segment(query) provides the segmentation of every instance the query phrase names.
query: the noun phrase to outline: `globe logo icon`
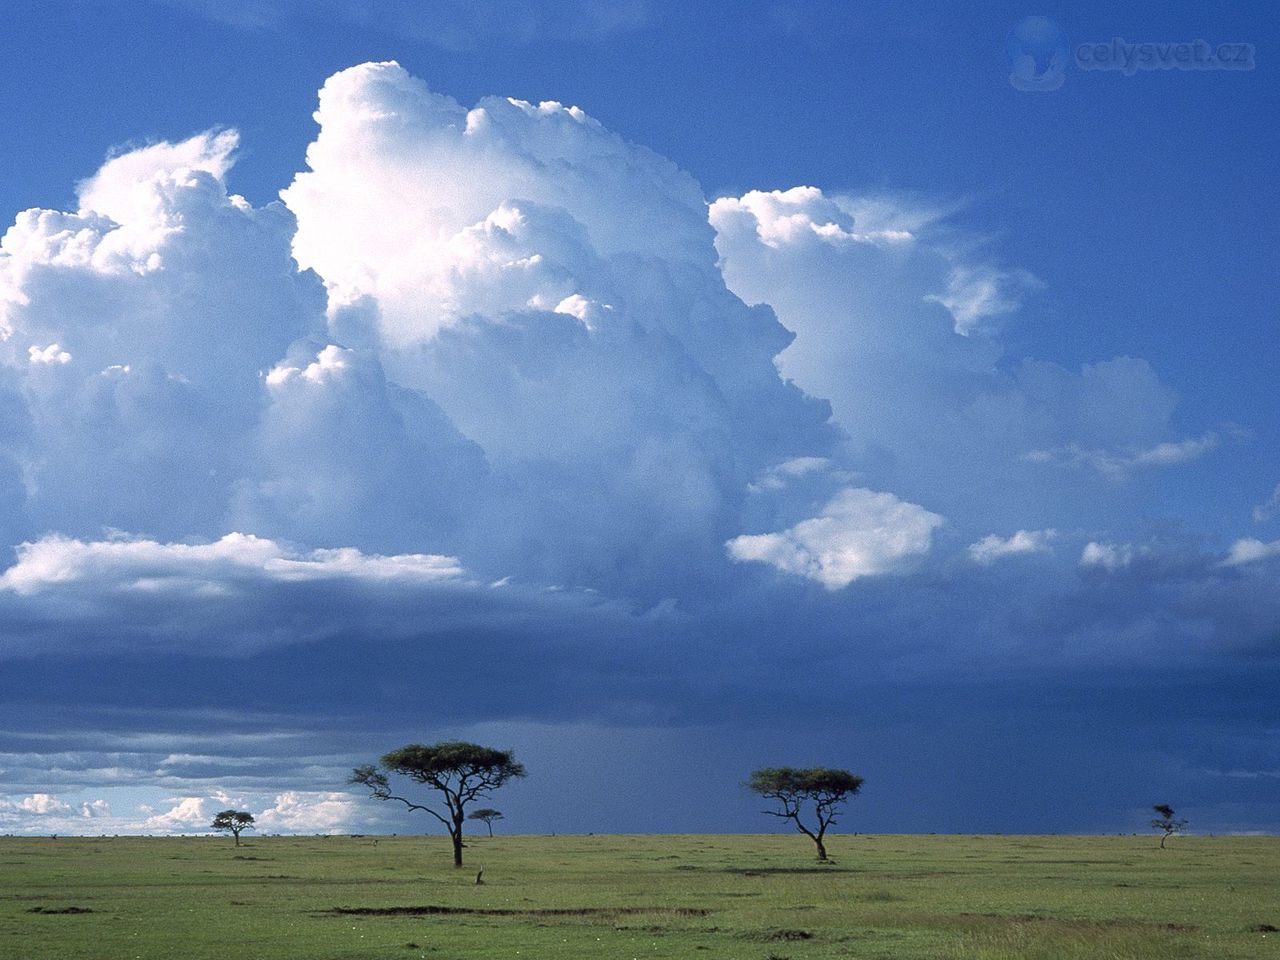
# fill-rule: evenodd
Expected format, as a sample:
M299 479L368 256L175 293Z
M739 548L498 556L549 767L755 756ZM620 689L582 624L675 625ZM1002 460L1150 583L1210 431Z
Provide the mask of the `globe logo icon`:
M1071 55L1067 36L1058 24L1049 18L1036 16L1024 18L1009 34L1006 44L1006 52L1011 70L1009 81L1016 89L1030 91L1051 91L1059 89L1063 85L1066 65Z

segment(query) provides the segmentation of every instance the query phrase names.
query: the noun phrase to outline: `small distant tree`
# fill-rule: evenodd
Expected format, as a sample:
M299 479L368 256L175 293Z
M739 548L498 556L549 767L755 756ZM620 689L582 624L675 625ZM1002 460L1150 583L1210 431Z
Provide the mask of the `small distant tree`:
M446 828L452 841L455 867L462 867L463 829L467 805L499 788L513 778L525 776L525 767L514 759L513 753L460 741L446 741L432 745L410 744L381 757L380 766L366 765L355 768L348 782L368 787L373 799L402 802L408 809L426 812L441 822ZM397 774L442 794L445 806L444 812L394 792L388 774Z
M254 828L255 819L252 814L244 811L225 810L216 814L211 825L212 830L222 832L234 835L236 847L240 845L240 835L242 831Z
M1174 810L1169 804L1155 804L1152 808L1159 816L1151 820L1151 826L1155 829L1162 831L1160 846L1164 850L1166 840L1172 835L1182 833L1190 822L1185 819L1176 819Z
M841 769L780 767L755 770L745 785L752 791L776 802L779 808L763 811L768 814L793 821L799 831L815 841L818 861L828 861L824 838L829 827L835 823L841 807L851 797L858 793L864 781L862 777ZM811 820L806 813L807 806L812 808Z
M467 817L468 820L472 820L484 822L488 828L488 836L493 837L493 822L504 819L504 815L500 811L490 808L481 808L470 813Z

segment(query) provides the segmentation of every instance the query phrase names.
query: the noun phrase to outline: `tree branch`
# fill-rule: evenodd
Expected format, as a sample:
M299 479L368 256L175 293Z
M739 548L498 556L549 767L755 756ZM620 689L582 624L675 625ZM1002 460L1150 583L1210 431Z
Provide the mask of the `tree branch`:
M412 810L423 811L430 814L442 823L452 832L452 823L436 811L428 806L416 804L405 798L388 793L386 794L373 794L374 798L382 800L395 800L405 804L408 809Z

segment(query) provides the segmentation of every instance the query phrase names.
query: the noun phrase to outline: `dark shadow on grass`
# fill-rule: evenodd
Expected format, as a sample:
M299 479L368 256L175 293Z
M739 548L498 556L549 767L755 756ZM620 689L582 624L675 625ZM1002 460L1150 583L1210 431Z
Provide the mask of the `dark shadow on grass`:
M963 921L977 919L1021 925L1026 924L1044 924L1069 928L1092 929L1114 929L1118 928L1160 930L1176 933L1197 933L1202 929L1198 926L1173 922L1150 921L1138 918L1108 918L1094 919L1057 917L1039 914L1015 914L962 912L953 916Z
M676 871L730 874L735 876L754 877L777 875L830 874L836 873L847 874L858 872L852 869L838 867L831 865L819 865L799 867L758 867L754 868L732 867L711 867L687 864L682 864L671 868Z
M753 941L774 942L797 942L810 940L814 938L814 933L801 929L776 929L774 930L756 931L744 934L745 938Z
M511 908L477 908L436 905L373 907L337 907L317 912L324 915L345 916L382 916L386 917L405 916L456 915L530 917L605 917L659 914L692 917L706 916L709 911L700 908L655 906L651 907L628 906L624 907L538 908L515 909Z

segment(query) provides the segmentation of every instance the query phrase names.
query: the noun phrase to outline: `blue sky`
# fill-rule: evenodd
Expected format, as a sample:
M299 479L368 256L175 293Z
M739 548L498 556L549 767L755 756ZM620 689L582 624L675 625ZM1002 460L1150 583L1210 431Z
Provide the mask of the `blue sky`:
M1275 687L1280 639L1280 436L1273 343L1277 297L1275 13L1263 4L1039 7L806 3L367 3L15 2L0 33L0 205L11 228L0 251L0 550L0 831L48 833L194 830L224 802L254 810L271 830L414 830L414 823L345 791L344 771L404 742L463 736L514 748L532 774L498 800L516 831L772 830L737 784L759 764L839 764L868 777L846 826L863 831L1120 831L1143 829L1151 802L1170 802L1201 831L1280 830ZM1251 43L1254 70L1087 71L1068 61L1058 90L1016 90L1005 41L1029 14L1051 18L1067 42Z

